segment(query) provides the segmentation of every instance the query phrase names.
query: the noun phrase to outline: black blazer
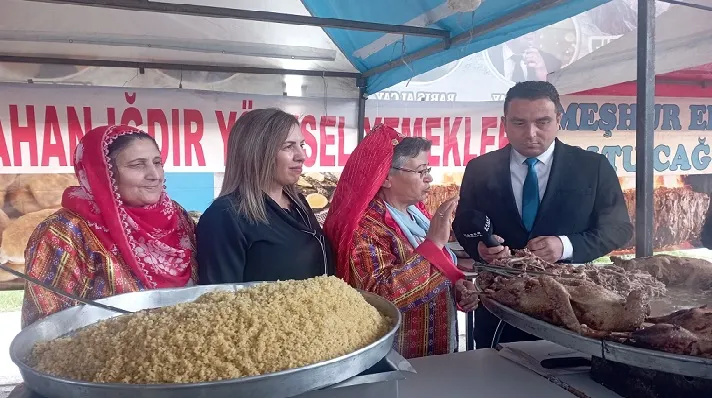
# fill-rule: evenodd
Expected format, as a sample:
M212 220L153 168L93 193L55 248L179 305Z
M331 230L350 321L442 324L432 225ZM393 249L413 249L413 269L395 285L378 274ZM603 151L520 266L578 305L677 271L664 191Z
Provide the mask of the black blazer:
M531 233L527 232L517 209L511 185L510 160L511 145L471 160L468 164L463 179L455 223L464 222L459 218L465 209L473 208L485 213L492 221L494 234L501 236L512 250L524 248L530 239L540 236L568 236L573 246L573 255L570 261L574 263L585 263L607 254L614 250L625 246L632 238L633 230L617 175L607 159L602 155L565 144L556 139L551 171L543 199L540 205ZM458 240L470 256L478 260L477 240L457 235Z
M196 231L197 249L197 259L199 267L199 284L239 283L256 281L299 280L326 274L333 275L334 266L332 249L305 198L300 194L298 198L292 198L293 208L289 213L265 194L266 213L269 224L252 222L237 213L236 204L239 199L233 195L217 198L200 218Z

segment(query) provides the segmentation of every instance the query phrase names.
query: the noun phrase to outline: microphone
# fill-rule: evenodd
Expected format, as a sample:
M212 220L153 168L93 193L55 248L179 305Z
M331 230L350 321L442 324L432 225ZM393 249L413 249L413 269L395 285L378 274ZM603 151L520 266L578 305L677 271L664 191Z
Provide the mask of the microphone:
M482 212L473 209L469 209L462 212L461 216L457 218L455 225L453 225L456 235L460 239L472 242L472 239L476 239L483 242L487 247L495 247L501 245L492 234L492 224L488 216ZM465 242L460 243L465 247Z

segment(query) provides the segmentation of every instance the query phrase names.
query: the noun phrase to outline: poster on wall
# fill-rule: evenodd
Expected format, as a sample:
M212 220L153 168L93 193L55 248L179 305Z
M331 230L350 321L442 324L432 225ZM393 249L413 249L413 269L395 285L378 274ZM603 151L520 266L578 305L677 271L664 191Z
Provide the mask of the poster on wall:
M39 85L3 85L0 111L0 260L23 268L25 244L33 229L49 213L60 207L63 189L77 183L73 173L73 155L79 140L92 127L114 123L136 125L157 139L165 165L169 195L198 217L221 190L230 127L243 113L256 108L277 107L298 116L306 142L305 172L298 184L321 221L325 218L341 170L357 143L355 101L243 95L185 90L152 90L73 87L57 88ZM659 98L656 107L654 166L656 172L655 205L655 249L697 246L709 204L712 153L710 142L712 103L702 99ZM398 102L368 100L365 123L366 132L379 123L391 126L408 136L424 137L434 144L428 161L433 168L434 183L427 204L432 211L444 200L457 194L464 170L469 160L505 146L508 141L501 120L502 102L454 103ZM606 156L619 175L631 216L635 218L635 98L595 97L563 97L560 140Z
M527 80L546 80L547 74L560 70L636 28L637 24L637 0L611 0L611 1L575 16L545 27L434 69L372 95L371 99L398 101L449 102L462 101L502 101L507 90L517 82ZM671 5L663 2L656 2L656 16L667 11Z

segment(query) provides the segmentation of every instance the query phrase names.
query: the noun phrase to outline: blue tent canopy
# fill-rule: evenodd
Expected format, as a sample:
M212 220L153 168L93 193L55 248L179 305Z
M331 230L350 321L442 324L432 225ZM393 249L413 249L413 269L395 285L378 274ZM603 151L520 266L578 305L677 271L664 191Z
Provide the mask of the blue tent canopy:
M410 1L388 0L333 1L317 0L302 0L308 11L316 17L363 21L395 25L413 25L440 29L450 33L451 46L446 50L446 39L389 33L372 32L334 28L324 28L327 33L355 68L366 76L366 93L371 94L453 61L555 23L608 2L603 0L484 0L474 12L456 12L449 7L447 0L432 0ZM409 60L409 56L432 47L432 54L419 59Z
M272 80L261 80L262 85L281 85L279 75L299 75L317 79L357 79L365 94L372 94L448 63L576 15L610 0L286 0L259 3L252 0L159 0L146 1L124 0L2 0L3 11L0 15L0 62L209 72L226 74L256 74L275 76ZM350 81L351 92L358 92ZM330 87L347 87L339 83ZM247 77L245 84L253 84Z

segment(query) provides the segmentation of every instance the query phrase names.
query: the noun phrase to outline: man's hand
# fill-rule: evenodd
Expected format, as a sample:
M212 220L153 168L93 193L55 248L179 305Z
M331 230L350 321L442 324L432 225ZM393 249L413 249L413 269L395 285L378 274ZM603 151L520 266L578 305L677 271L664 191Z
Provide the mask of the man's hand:
M548 262L554 263L560 260L563 254L563 244L561 240L558 236L541 236L533 239L528 242L527 247L533 254Z
M479 301L479 297L474 284L470 281L465 279L461 279L456 282L455 287L457 303L463 312L468 312L472 311L477 308Z
M480 242L478 244L478 253L481 258L487 263L492 263L494 260L502 258L510 257L511 255L510 249L506 246L501 245L493 247L487 247L484 243ZM492 235L499 243L503 243L504 239L496 235Z
M547 77L548 71L544 60L541 54L538 49L532 48L528 48L524 53L524 61L527 67L533 68L536 72L536 76L537 80L541 81L545 81Z

